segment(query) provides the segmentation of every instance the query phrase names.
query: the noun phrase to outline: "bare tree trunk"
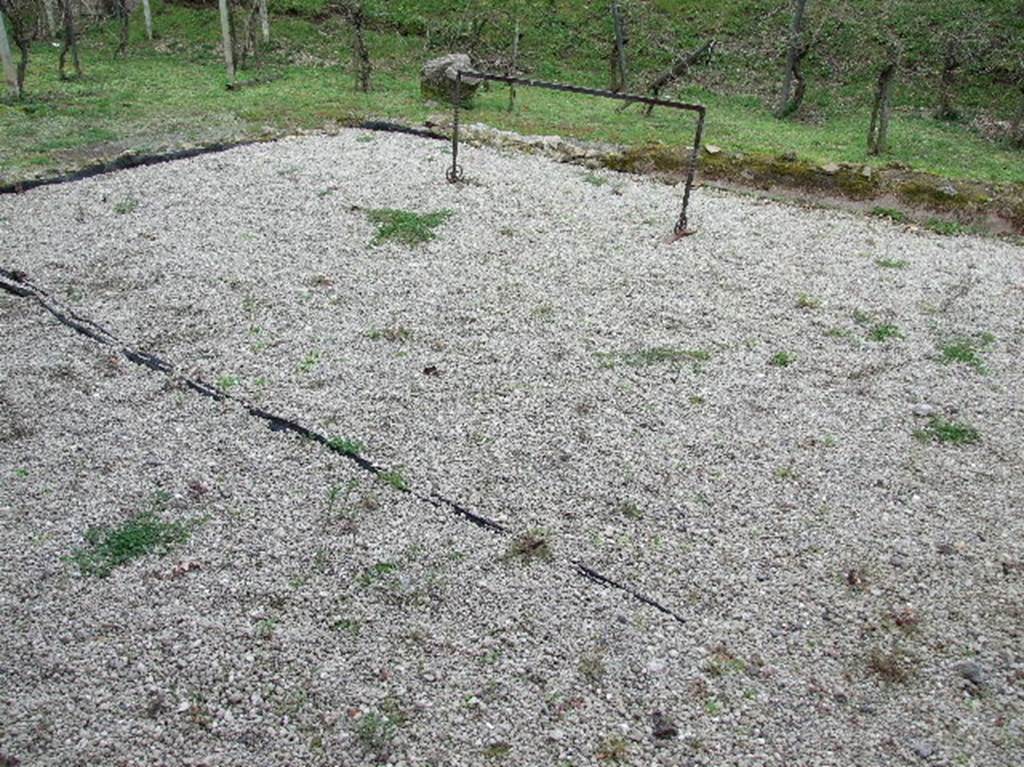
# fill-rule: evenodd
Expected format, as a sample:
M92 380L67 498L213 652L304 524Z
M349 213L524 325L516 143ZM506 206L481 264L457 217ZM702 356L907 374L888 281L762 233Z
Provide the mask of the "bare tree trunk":
M891 105L891 92L897 69L898 61L890 60L881 70L878 79L867 143L869 155L879 155L885 152L887 148L887 134Z
M949 39L946 45L941 76L940 95L940 102L935 114L937 118L945 120L955 119L958 115L952 104L952 93L956 79L956 71L962 66L956 39Z
M353 55L356 73L356 85L363 92L369 92L371 84L371 73L372 69L368 50L365 41L365 16L362 2L354 2L349 5L346 14L353 30Z
M268 0L259 0L259 12L261 27L262 40L265 44L269 42L270 38L270 26L268 12Z
M612 2L611 9L615 37L615 41L611 59L611 84L610 89L614 91L623 91L627 89L626 59L625 49L628 39L624 22L618 2Z
M788 116L798 109L802 100L805 87L804 79L800 71L801 64L809 49L804 40L805 17L808 0L794 0L793 12L790 31L787 58L782 91L775 115L780 118Z
M148 40L153 41L153 27L150 0L142 0L144 16L145 27Z
M115 0L115 11L120 21L119 40L118 46L115 52L115 57L123 55L128 45L130 16L129 11L128 0Z
M512 52L507 73L511 78L517 74L517 67L518 49L520 37L520 27L518 18L515 23ZM507 111L513 111L516 93L514 84L509 84L509 99Z
M59 75L61 79L67 79L65 68L66 56L70 51L76 76L81 76L82 72L77 47L77 32L75 22L73 0L60 0L60 7L62 18L63 31L62 44L59 59Z
M43 0L43 4L47 28L47 32L48 36L52 37L56 36L58 29L54 5L54 0Z
M229 6L228 0L219 0L219 7L221 24L223 51L229 88L234 84L236 73L234 57L234 46L233 23Z
M1011 126L1011 141L1018 146L1024 147L1024 79L1022 79L1020 85L1020 92L1021 100L1018 109Z
M19 77L14 65L5 22L3 13L0 11L0 63L2 63L4 78L11 95L16 98L20 98L21 92L22 78ZM24 57L24 50L22 54Z

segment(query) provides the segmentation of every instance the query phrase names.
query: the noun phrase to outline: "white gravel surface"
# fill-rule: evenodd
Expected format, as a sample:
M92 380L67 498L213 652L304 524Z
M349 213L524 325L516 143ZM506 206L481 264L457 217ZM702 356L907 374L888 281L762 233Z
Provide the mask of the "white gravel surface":
M918 764L1014 765L1024 762L1024 364L1024 252L1001 242L907 232L875 221L698 190L690 217L700 234L666 246L681 190L624 175L585 172L532 157L465 148L466 186L444 184L445 146L412 137L357 132L287 140L0 198L0 267L22 270L80 313L207 381L236 379L234 393L326 433L360 440L375 463L398 467L416 490L439 492L519 533L541 531L554 556L526 566L504 558L511 542L386 487L321 447L269 430L237 407L207 401L63 328L33 302L0 294L0 513L4 519L0 632L0 755L28 764L572 764L829 765ZM113 524L149 506L158 490L174 496L164 514L203 520L184 549L146 558L101 579L80 577L67 557L93 523ZM426 245L376 244L367 210L453 211ZM973 425L982 439L970 445L923 443L913 436L933 415ZM672 609L685 623L573 573L576 559ZM954 338L975 338L984 369L942 362L940 349ZM678 725L678 738L654 740L651 715L659 710ZM340 514L327 493L357 480ZM700 352L666 361L654 349ZM396 566L377 579L364 577L380 562ZM897 337L872 339L882 325L896 326ZM768 364L778 351L792 355L788 367Z

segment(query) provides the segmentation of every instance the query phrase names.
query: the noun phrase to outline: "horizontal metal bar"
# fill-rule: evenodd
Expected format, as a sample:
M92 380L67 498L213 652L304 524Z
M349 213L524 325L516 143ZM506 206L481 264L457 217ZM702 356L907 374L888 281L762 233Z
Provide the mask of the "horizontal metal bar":
M703 115L707 108L703 105L649 97L636 94L623 93L602 89L516 77L512 76L480 72L473 70L463 69L458 72L465 78L473 78L519 85L538 87L553 90L610 98L622 101L693 111Z

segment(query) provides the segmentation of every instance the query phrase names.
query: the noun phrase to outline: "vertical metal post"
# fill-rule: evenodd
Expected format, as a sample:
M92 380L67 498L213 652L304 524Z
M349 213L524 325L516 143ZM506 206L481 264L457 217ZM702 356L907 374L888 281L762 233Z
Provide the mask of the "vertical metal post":
M456 75L453 116L452 137L452 164L446 175L447 179L449 183L457 183L462 181L463 175L462 169L458 164L459 120L459 113L461 102L461 96L462 74L461 70L457 70Z
M676 237L682 237L692 233L688 228L687 209L695 175L702 138L705 115L705 111L701 110L698 115L697 127L696 127L694 143L691 149L690 153L681 212L674 229Z

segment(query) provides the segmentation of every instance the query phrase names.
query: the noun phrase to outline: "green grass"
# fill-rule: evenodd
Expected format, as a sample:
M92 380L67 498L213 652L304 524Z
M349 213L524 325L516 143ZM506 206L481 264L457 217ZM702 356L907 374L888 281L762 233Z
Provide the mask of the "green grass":
M333 450L342 454L353 456L361 454L364 449L364 445L359 441L342 437L333 437L328 440L327 445Z
M819 308L821 305L821 300L806 293L800 293L797 298L796 307L805 310L813 310Z
M115 24L87 28L81 48L85 77L66 81L57 79L57 50L46 41L33 46L25 100L0 105L0 175L15 177L75 165L97 156L113 156L124 150L151 151L168 145L236 139L339 124L377 114L419 122L443 110L420 99L418 73L421 62L448 47L462 47L472 20L486 18L481 54L504 55L517 17L525 34L520 58L534 76L606 87L609 30L607 8L603 4L527 1L504 4L465 0L366 0L371 22L368 40L374 67L372 93L364 94L354 89L347 27L320 0L278 0L272 20L273 41L239 77L249 85L229 92L218 49L219 27L215 8L154 3L158 42L146 41L138 14L133 18L127 55L114 59ZM666 96L700 100L709 107L705 139L732 152L772 154L793 153L806 162L899 163L952 178L1005 182L1024 181L1020 151L984 139L969 128L974 114L1009 120L1020 100L1011 82L997 83L979 66L961 71L956 103L966 116L958 122L931 119L941 52L938 31L958 24L963 11L956 3L894 4L894 26L903 32L913 65L901 72L891 128L891 150L883 158L868 158L864 146L877 57L863 50L874 39L865 29L876 16L878 0L865 0L825 36L806 62L809 96L796 117L780 121L772 116L787 15L775 0L725 0L710 13L697 0L638 0L629 4L632 38L630 61L631 83L638 88L682 51L712 36L722 42L711 66L693 68L686 85L668 90ZM692 135L693 119L661 109L642 119L635 108L619 112L615 104L582 96L522 88L510 114L504 86L481 93L467 119L529 133L556 133L613 142L680 144ZM1024 27L1013 0L994 0L978 18L981 26L1016 41ZM811 26L838 12L830 3L811 8ZM989 48L1010 65L1014 48L1003 43Z
M402 473L401 470L396 468L380 472L378 476L381 481L395 489L404 492L409 491L410 487L407 480Z
M974 338L961 337L951 340L940 347L941 359L945 364L963 364L983 373L985 369L981 355L984 350L995 341L995 337L989 333L983 333Z
M368 218L379 227L373 243L379 244L389 241L395 241L408 245L415 245L435 239L436 235L434 230L445 222L451 215L451 211L445 210L424 214L392 209L377 209L368 211Z
M868 334L870 339L877 342L884 342L889 340L902 338L902 333L896 325L889 323L880 323L873 326Z
M870 210L872 215L879 217L888 219L895 223L905 223L908 219L905 213L897 209L877 206Z
M942 444L948 443L958 445L979 443L981 436L977 429L967 424L954 421L950 421L938 416L932 416L925 427L914 432L914 437L923 442L934 442Z
M89 528L85 535L85 546L74 551L70 558L76 564L83 575L106 577L115 569L143 556L153 553L165 554L178 545L188 541L192 525L182 522L161 520L152 512L144 512L130 518L115 528L101 526Z
M227 393L239 385L240 381L235 375L223 375L217 379L216 384L221 391Z
M769 358L769 365L777 367L787 367L793 363L796 359L795 355L784 351L778 351Z
M893 269L901 269L905 268L909 265L909 261L902 259L879 258L875 260L875 264L880 268Z

